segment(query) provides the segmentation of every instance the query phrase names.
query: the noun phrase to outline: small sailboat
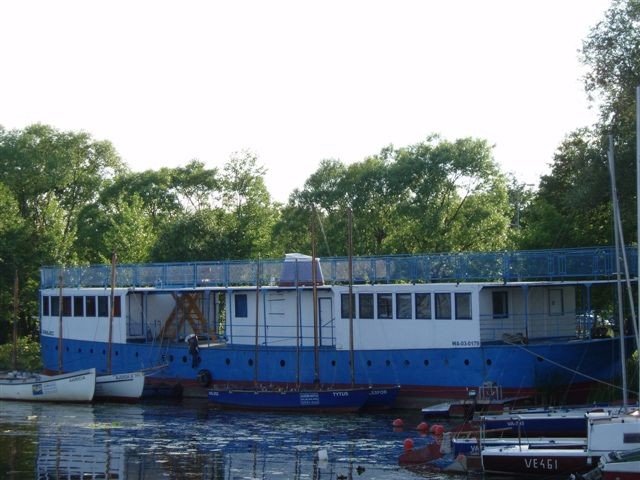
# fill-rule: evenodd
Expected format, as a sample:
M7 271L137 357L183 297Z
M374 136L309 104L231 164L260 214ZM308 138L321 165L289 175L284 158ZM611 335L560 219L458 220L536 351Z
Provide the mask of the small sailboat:
M51 376L33 373L13 371L0 376L0 400L73 402L90 402L94 397L96 373L94 368L89 369Z
M12 360L14 370L0 375L0 400L42 401L55 401L86 402L91 401L94 395L96 373L94 368L54 376L50 376L28 372L17 371L17 325L19 305L18 297L19 283L18 274L16 271L14 287L13 344Z
M109 340L107 354L107 373L96 376L95 394L94 398L98 400L133 401L141 398L144 389L145 379L145 373L141 371L128 372L115 374L112 373L112 347L113 321L115 304L114 299L114 294L116 271L115 267L117 259L115 251L112 255L110 308L109 319Z

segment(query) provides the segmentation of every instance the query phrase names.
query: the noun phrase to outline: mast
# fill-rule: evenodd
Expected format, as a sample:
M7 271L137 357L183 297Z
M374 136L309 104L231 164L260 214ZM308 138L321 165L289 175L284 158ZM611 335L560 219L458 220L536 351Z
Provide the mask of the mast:
M349 308L349 337L350 359L351 387L355 386L355 374L353 330L353 258L352 215L352 209L348 207L348 302Z
M300 363L301 335L301 302L299 284L299 270L298 258L295 258L295 279L296 301L296 387L300 389L300 373L301 367Z
M108 342L107 357L107 374L111 374L112 368L112 347L113 325L113 321L115 306L114 304L115 292L114 293L116 278L116 269L117 255L115 251L112 253L111 270L111 282L110 299L109 322Z
M636 180L637 214L637 235L638 261L636 278L638 291L637 297L638 303L638 322L634 321L634 331L636 339L636 348L638 351L638 397L640 400L640 86L636 86L636 160L637 176Z
M319 384L320 377L319 370L319 353L318 330L318 303L316 265L316 255L315 226L314 217L312 214L311 225L311 236L312 258L311 267L313 307L314 354L314 384ZM315 208L313 208L313 212L315 213Z
M59 316L58 348L58 373L63 373L63 279L64 267L61 267L59 278L59 300L58 304Z
M13 304L13 314L12 337L12 365L14 370L17 370L17 344L18 322L19 300L19 283L18 270L16 269L14 281Z
M256 308L255 317L255 330L254 359L254 388L257 389L258 385L258 370L259 332L259 306L260 302L259 298L260 294L260 262L258 258L256 266L256 293L255 310Z
M608 157L610 174L613 211L615 246L616 270L617 301L618 305L618 320L620 343L620 348L622 375L623 405L623 410L626 411L628 400L626 372L625 357L625 346L624 323L622 311L623 306L620 268L621 254L621 231L619 230L620 222L617 193L615 178L615 171L613 145L613 138L610 134L608 137L609 143Z

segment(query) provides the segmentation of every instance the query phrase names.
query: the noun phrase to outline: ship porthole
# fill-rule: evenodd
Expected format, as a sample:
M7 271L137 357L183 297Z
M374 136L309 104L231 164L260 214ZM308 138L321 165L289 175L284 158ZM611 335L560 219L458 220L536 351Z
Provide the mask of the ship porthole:
M169 355L169 361L172 362L174 361L174 357L173 355Z
M187 358L186 356L182 356L182 362L185 363L187 362Z
M390 360L386 360L386 366L391 366L391 364Z
M367 360L367 366L369 366L369 368L372 364L371 360Z
M336 366L336 362L337 361L333 360L332 359L331 364L334 368Z
M135 357L138 358L139 354L136 350L135 355Z
M82 348L78 348L78 353L82 353Z
M404 360L404 364L405 366L409 366L410 365L410 361L408 360Z
M423 363L424 363L424 366L428 366L429 364L429 360L425 359Z
M465 358L464 363L467 367L469 364L470 363L468 359L466 359Z
M492 365L492 361L491 359L487 359L486 362L486 363L488 366Z
M254 361L252 360L254 359L249 359L248 361L248 365L251 366L253 366Z
M280 366L283 367L287 364L286 363L284 360L280 360Z
M226 365L230 365L231 362L229 358L226 358L225 363Z
M94 353L94 349L92 347L90 350L91 355L92 354Z

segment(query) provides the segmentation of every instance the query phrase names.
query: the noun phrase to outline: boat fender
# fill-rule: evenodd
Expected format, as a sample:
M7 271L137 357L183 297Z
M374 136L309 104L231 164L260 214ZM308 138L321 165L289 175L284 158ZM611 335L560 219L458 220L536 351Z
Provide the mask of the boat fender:
M406 452L411 451L414 447L414 443L412 439L410 438L406 438L403 443L404 451Z
M209 387L211 383L212 379L212 376L210 371L206 369L203 369L198 372L197 376L197 380L199 384L203 387Z

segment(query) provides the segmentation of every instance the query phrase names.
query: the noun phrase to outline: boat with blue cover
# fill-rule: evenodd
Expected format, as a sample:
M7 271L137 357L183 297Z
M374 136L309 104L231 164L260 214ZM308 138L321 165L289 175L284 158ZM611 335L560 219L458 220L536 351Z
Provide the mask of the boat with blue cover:
M617 339L600 334L592 300L599 291L612 289L615 257L611 247L539 251L354 257L351 278L346 256L317 259L301 255L287 255L284 259L117 265L117 282L110 296L110 266L102 265L71 267L45 267L41 268L40 313L42 358L46 370L58 371L58 341L63 349L63 371L93 366L100 373L106 373L108 344L111 337L111 373L120 374L165 364L164 369L145 379L146 387L177 386L187 395L206 396L209 390L253 390L256 372L261 384L285 392L298 385L307 390L315 388L318 381L333 388L365 388L376 391L401 387L397 394L398 406L423 406L426 399L438 401L468 399L470 391L488 381L500 386L504 396L577 404L586 402L601 382L612 384L620 372L620 352ZM198 337L198 352L192 352L184 340L190 335ZM317 277L312 281L313 264ZM109 337L110 311L112 331Z

